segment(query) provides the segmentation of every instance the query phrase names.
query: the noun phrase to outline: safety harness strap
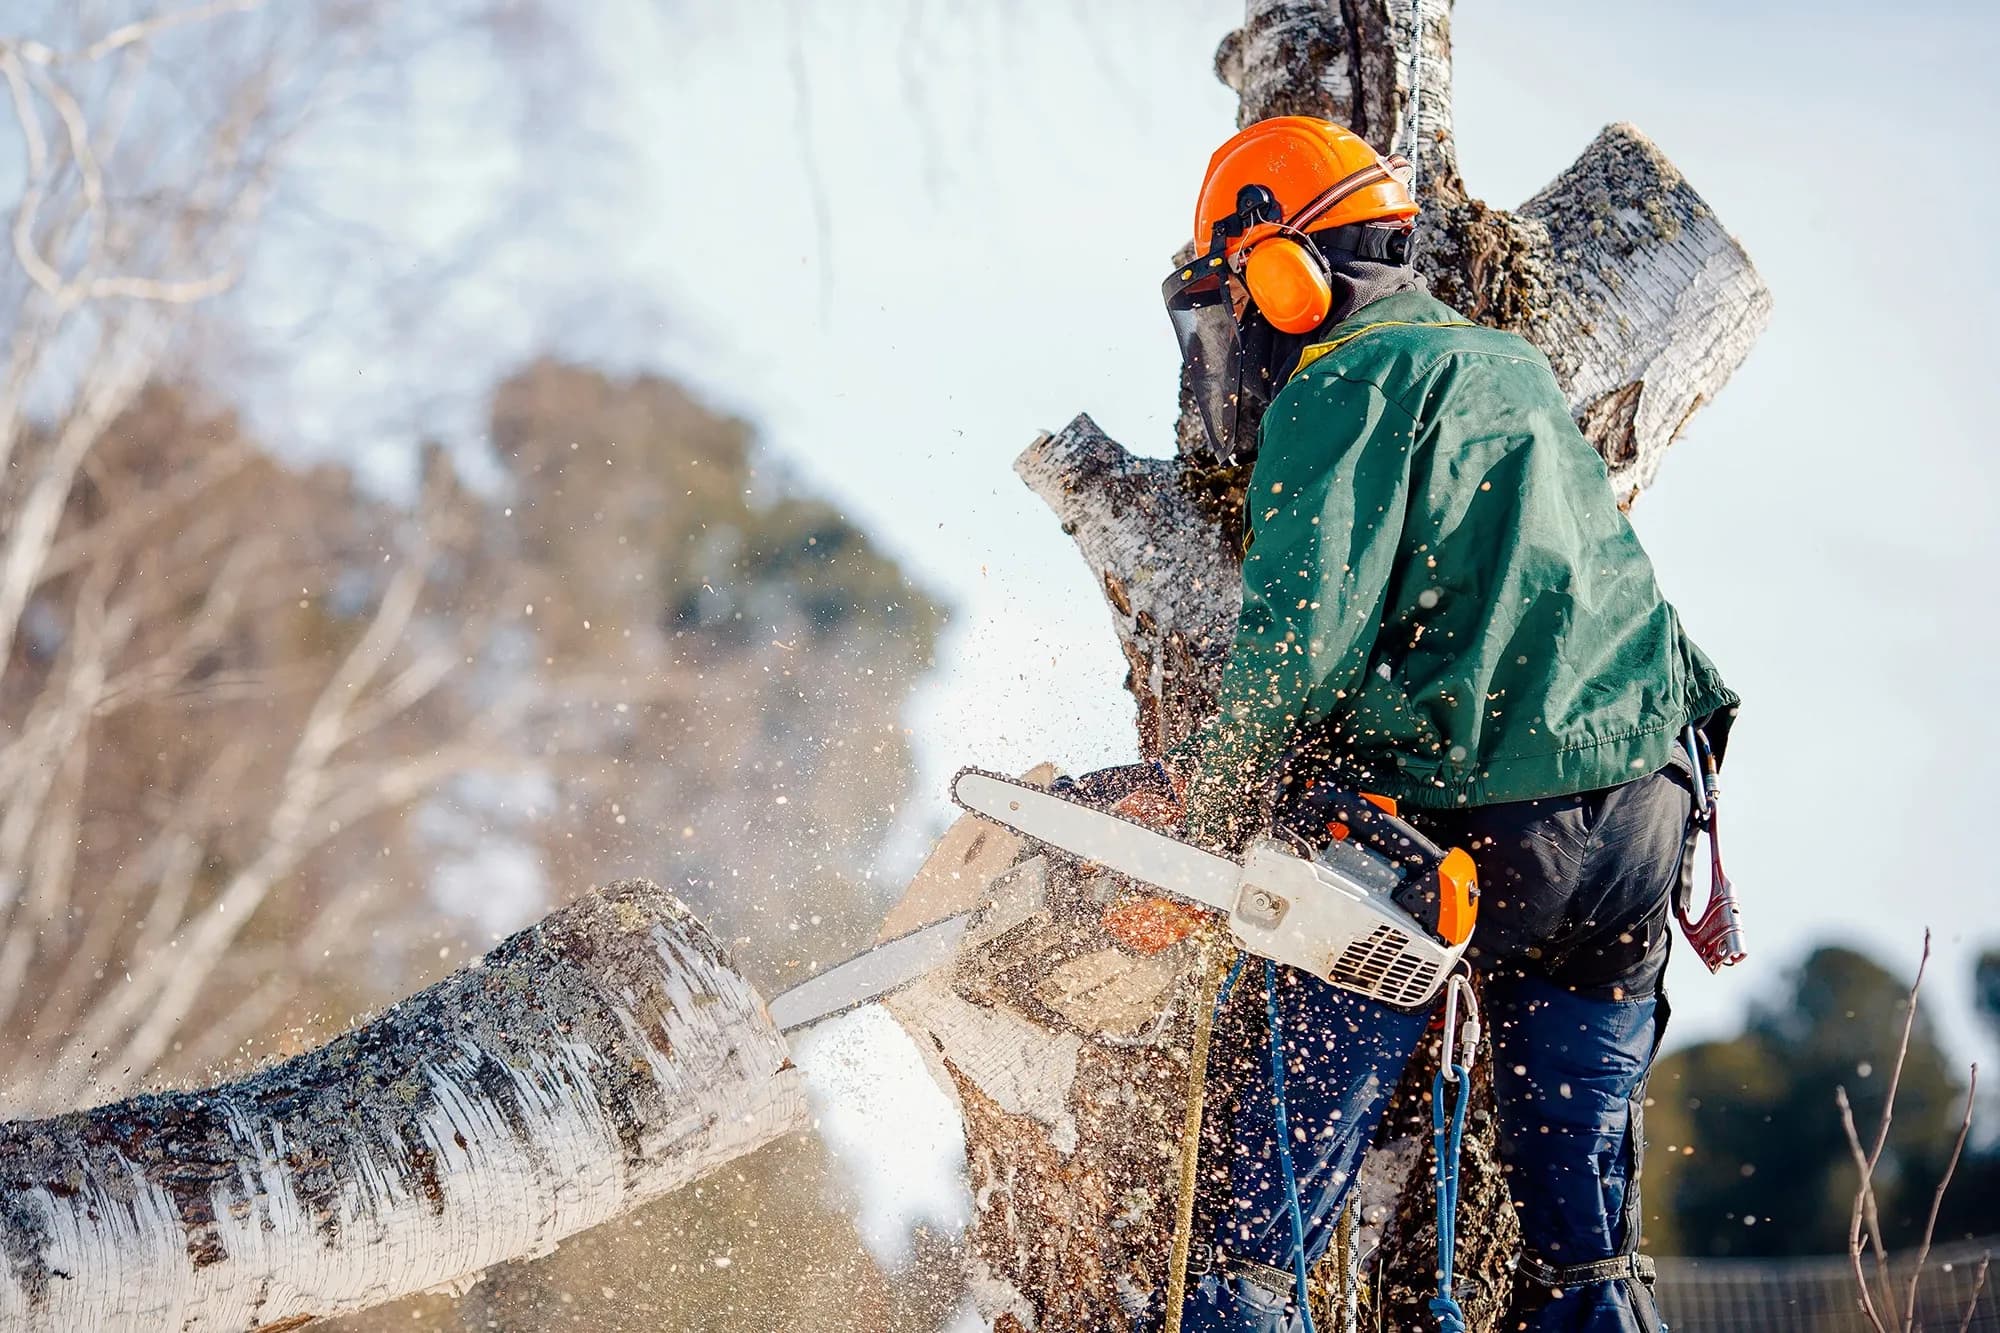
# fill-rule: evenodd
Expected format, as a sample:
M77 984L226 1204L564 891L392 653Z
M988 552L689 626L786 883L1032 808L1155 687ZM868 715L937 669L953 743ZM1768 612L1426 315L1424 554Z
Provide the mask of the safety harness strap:
M1617 1256L1598 1261L1558 1266L1549 1263L1532 1253L1524 1252L1520 1258L1518 1272L1543 1287L1558 1290L1608 1280L1636 1280L1651 1284L1657 1276L1656 1263L1650 1256L1634 1253Z

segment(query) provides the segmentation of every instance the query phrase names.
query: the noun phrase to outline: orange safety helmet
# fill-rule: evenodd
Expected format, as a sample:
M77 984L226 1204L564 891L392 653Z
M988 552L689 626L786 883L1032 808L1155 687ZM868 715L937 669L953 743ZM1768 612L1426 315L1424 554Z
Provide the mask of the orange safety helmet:
M1304 234L1384 222L1408 224L1419 211L1400 176L1409 166L1402 158L1385 158L1347 128L1316 118L1289 115L1260 121L1239 132L1213 153L1196 204L1194 237L1209 241L1212 256L1217 242L1267 320L1283 333L1312 332L1331 310L1331 291L1321 257L1296 238ZM1407 258L1393 254L1389 241L1400 229L1383 237L1382 257Z
M1270 335L1311 333L1328 317L1334 302L1328 256L1341 254L1407 264L1413 220L1419 211L1404 183L1407 161L1381 155L1351 131L1320 118L1289 116L1258 121L1226 141L1212 156L1196 203L1195 242L1206 250L1166 280L1162 291L1217 455L1226 458L1244 456L1247 430L1277 387L1277 367L1268 363ZM1240 283L1249 301L1242 307L1230 297L1231 282Z

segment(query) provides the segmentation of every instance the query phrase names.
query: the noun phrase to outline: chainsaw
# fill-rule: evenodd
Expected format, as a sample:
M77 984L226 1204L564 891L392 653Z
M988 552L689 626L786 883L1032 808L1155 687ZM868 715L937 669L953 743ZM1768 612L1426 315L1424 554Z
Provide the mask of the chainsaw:
M1463 849L1442 849L1394 813L1388 801L1316 783L1276 833L1252 839L1240 860L1222 855L1104 809L1084 783L1068 782L1054 791L969 767L954 778L951 795L959 806L1083 863L1108 869L1224 919L1234 940L1247 951L1308 972L1330 984L1402 1009L1422 1008L1434 999L1463 954L1476 920L1478 891L1473 860ZM777 996L770 1005L773 1021L788 1032L878 999L950 959L978 914L976 910L949 917L885 943Z

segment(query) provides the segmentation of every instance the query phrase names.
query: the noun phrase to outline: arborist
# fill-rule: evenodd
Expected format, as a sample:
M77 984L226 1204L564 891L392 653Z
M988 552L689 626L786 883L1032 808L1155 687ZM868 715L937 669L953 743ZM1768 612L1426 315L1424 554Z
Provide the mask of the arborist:
M1228 850L1276 819L1315 781L1381 794L1435 841L1472 852L1482 893L1471 948L1492 1041L1500 1152L1524 1242L1507 1329L1554 1333L1653 1333L1661 1327L1639 1243L1640 1102L1668 1013L1660 984L1669 949L1668 919L1697 802L1699 750L1720 746L1739 700L1684 631L1542 353L1518 336L1477 325L1432 297L1410 265L1415 206L1402 163L1329 121L1286 116L1250 125L1214 153L1196 203L1196 258L1167 279L1165 295L1214 454L1254 464L1247 486L1241 613L1214 720L1167 757L1191 840ZM1366 1000L1290 968L1253 969L1241 981L1280 1038L1280 1061L1218 1050L1209 1069L1228 1068L1231 1153L1201 1164L1204 1204L1178 1319L1183 1331L1298 1328L1302 1274L1324 1251L1387 1101L1430 1018Z

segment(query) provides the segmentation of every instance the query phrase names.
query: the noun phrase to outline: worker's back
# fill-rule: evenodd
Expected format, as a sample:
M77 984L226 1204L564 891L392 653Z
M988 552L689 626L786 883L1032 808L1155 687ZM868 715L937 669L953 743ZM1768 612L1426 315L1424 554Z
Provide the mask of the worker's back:
M1576 428L1544 357L1520 337L1476 326L1420 291L1377 300L1315 341L1268 412L1249 500L1253 533L1245 580L1278 592L1292 636L1307 641L1308 729L1334 735L1342 761L1383 791L1419 807L1479 805L1611 787L1665 764L1681 725L1737 702L1659 591L1650 562L1610 491L1603 462ZM1318 568L1303 568L1304 549L1316 553Z

